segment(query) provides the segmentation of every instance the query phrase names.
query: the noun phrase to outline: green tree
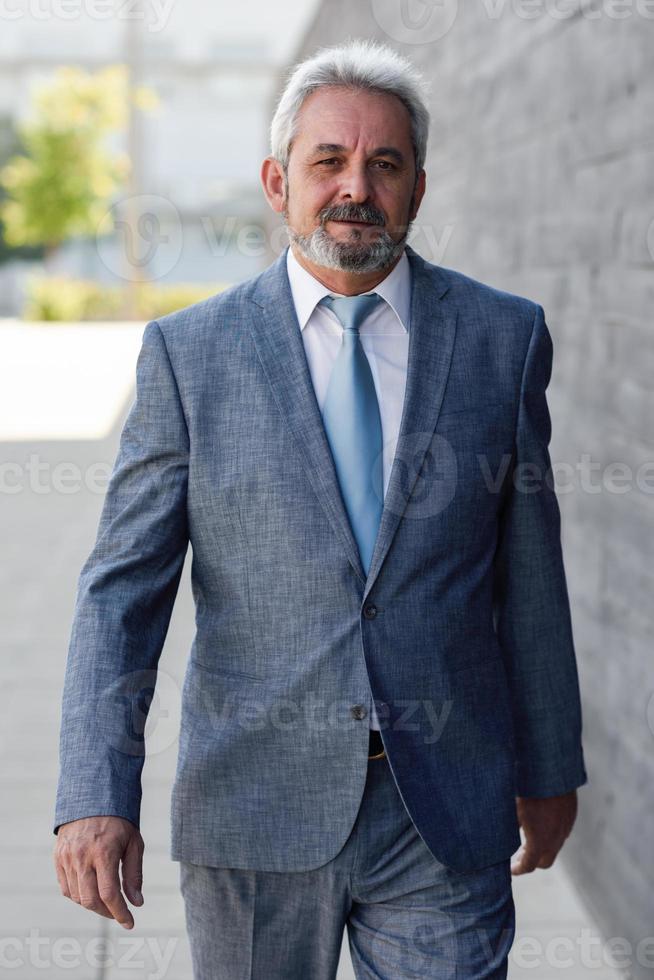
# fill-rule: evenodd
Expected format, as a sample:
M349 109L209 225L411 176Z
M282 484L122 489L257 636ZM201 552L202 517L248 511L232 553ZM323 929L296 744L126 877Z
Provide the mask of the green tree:
M13 119L9 114L3 112L0 116L0 171L7 160L21 152L23 148L20 144ZM0 216L0 264L12 258L19 258L27 260L42 259L44 250L41 245L34 246L10 247L5 239L3 224ZM0 214L2 210L2 203L6 198L6 192L0 183Z
M17 127L24 153L12 157L0 171L0 182L7 196L0 206L5 238L10 246L43 245L47 255L72 236L93 235L112 198L127 178L130 162L125 154L108 146L108 138L125 127L128 107L128 72L125 66L114 65L92 74L69 66L55 71L54 79L35 94L33 118ZM148 92L135 93L135 100L145 103Z

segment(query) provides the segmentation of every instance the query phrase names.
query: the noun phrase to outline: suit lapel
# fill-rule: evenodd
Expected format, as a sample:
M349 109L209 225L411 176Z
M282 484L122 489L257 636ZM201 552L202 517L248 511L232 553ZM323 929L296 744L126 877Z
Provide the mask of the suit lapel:
M252 299L254 306L247 321L258 355L280 412L295 439L303 459L305 470L328 519L365 591L369 592L385 558L406 506L435 427L443 395L453 348L456 325L456 309L440 302L449 287L437 267L426 264L418 254L406 246L412 274L411 311L406 387L396 453L392 467L378 534L367 579L344 505L333 460L315 394L286 270L286 251L259 277Z
M414 250L406 246L412 274L408 360L405 393L396 450L392 466L379 529L367 579L364 597L369 593L387 554L410 497L435 429L445 389L453 351L457 317L456 306L445 298L449 285L436 266L427 264Z
M361 583L365 584L366 578L357 546L342 499L337 476L315 394L286 270L286 249L261 276L252 300L257 304L247 319L258 354L280 412L296 441L303 458L305 470L328 519Z

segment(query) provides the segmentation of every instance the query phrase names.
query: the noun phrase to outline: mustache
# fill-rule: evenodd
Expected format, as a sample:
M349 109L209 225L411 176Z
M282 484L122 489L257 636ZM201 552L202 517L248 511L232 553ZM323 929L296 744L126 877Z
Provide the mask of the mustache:
M329 220L340 221L359 221L377 225L385 225L384 215L371 205L358 205L345 203L341 205L323 209L319 215L320 220L322 224Z

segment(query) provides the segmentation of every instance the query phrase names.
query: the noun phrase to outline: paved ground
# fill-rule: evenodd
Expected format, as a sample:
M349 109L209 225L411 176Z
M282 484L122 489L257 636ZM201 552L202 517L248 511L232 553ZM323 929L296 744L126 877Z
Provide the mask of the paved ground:
M84 424L75 432L75 413L68 412L69 435L54 423L62 380L49 352L53 378L14 352L15 369L42 405L44 430L57 438L40 439L32 422L31 441L6 441L0 445L2 461L16 464L4 472L0 533L4 545L0 576L4 710L0 718L0 763L5 789L0 796L0 864L2 868L0 895L0 974L22 980L40 977L92 980L191 980L191 970L178 885L178 865L169 860L169 799L176 756L175 691L179 689L192 634L193 613L187 562L161 663L162 688L171 712L152 733L155 750L145 765L142 831L146 841L144 907L136 911L137 927L131 934L61 898L52 865L52 820L57 773L57 747L61 689L77 576L94 538L102 497L84 484L94 465L113 462L126 405L116 419L113 431L106 438L84 439ZM512 951L510 978L615 978L605 961L598 931L575 895L559 861L553 869L514 879L519 931ZM66 490L57 485L57 464L71 464ZM344 953L339 980L353 977L344 935ZM115 368L117 390L134 366L120 364ZM66 374L66 402L74 395L77 374ZM89 343L86 354L96 362L106 338L98 346ZM0 324L0 342L5 360L11 352ZM95 365L79 363L79 373L86 375ZM84 398L80 398L76 410L84 416ZM109 384L105 398L113 398Z

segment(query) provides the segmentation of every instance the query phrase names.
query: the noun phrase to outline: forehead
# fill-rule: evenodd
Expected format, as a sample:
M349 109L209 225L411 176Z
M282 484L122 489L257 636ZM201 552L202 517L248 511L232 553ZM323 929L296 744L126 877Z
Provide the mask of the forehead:
M411 120L407 108L397 96L386 92L354 89L337 86L323 86L306 97L298 113L296 125L296 141L306 144L340 143L349 147L360 141L364 143L394 143L404 150L411 145Z

